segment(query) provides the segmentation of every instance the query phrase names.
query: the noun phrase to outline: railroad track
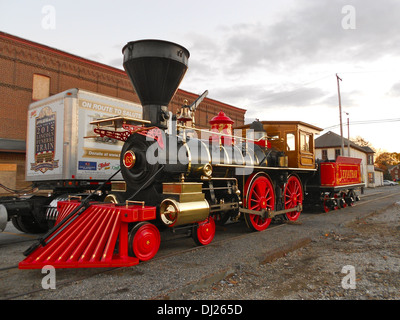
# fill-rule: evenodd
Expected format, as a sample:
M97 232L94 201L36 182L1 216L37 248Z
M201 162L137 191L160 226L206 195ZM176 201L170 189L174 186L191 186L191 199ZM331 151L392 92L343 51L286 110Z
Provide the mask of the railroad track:
M243 221L237 223L229 223L217 229L216 235L214 240L210 245L203 247L194 246L190 236L181 235L177 236L170 236L166 235L163 239L160 249L156 257L149 261L145 262L141 262L141 265L150 264L154 261L162 260L171 257L198 250L204 250L211 246L220 246L226 242L248 237L257 236L258 232L249 232ZM66 279L62 280L57 280L57 288L69 285L75 282L92 278L102 274L108 273L122 268L114 267L115 268L85 269L85 273L78 270L69 269L65 271ZM15 252L15 247L18 246L22 247L21 253L26 248L20 244L27 244L26 247L30 246L30 242L36 241L39 236L21 234L14 235L25 238L23 239L9 242L5 244L0 242L0 247L3 254L7 251L11 251ZM393 197L400 195L400 188L388 194L380 192L363 196L361 200L355 204L355 207L364 206L374 201L378 201ZM0 267L0 280L10 276L16 276L17 273L24 272L40 272L40 270L18 270L18 262ZM32 289L27 288L16 294L12 293L8 295L0 291L0 299L16 299L46 290L40 287L40 280L38 288ZM306 212L301 215L300 224L320 215L317 213ZM272 223L266 231L284 227L289 223L281 223ZM335 210L330 212L320 214L335 214Z

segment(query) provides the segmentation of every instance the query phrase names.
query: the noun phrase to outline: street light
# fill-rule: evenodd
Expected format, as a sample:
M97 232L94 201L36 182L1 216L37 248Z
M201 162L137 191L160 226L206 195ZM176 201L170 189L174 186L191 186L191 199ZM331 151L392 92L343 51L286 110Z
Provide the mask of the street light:
M348 136L348 155L350 158L350 141L349 126L349 113L345 111L344 112L347 116L347 120Z

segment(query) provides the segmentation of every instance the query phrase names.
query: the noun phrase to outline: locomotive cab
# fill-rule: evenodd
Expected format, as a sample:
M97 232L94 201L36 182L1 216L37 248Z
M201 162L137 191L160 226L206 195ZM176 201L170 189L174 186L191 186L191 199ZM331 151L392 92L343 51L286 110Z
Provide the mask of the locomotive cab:
M299 121L261 121L262 126L268 137L268 141L271 148L285 153L288 158L287 166L292 168L315 169L315 159L314 136L324 129ZM236 128L239 129L250 129L252 125L247 125Z

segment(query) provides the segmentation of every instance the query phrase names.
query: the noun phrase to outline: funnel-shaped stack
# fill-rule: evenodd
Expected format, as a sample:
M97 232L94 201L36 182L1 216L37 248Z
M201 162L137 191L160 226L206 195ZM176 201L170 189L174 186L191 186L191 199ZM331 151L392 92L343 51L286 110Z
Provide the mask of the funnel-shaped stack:
M168 117L168 105L178 88L185 74L188 67L188 59L190 55L187 49L177 44L165 41L157 40L141 40L139 41L130 42L123 48L124 60L124 67L143 106L143 119L151 121L151 125L166 128Z

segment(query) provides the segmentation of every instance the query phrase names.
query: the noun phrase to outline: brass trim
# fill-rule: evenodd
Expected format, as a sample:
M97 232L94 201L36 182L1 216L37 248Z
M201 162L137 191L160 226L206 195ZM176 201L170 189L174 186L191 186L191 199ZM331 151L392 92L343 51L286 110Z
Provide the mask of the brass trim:
M134 167L136 162L136 157L135 153L131 150L127 150L123 156L123 162L124 166L128 169L130 169ZM133 159L132 158L132 163L129 165L128 166L125 160L125 158L127 154L130 154L131 155Z
M110 194L106 196L104 200L105 203L110 203L117 204L118 202L117 198L115 194Z
M226 149L223 145L220 145L220 149L222 148L224 150L224 154L226 155L227 162L228 164L232 164L232 161L230 161L229 155Z
M196 201L186 202L179 202L173 199L167 198L162 201L160 205L160 216L161 220L165 225L169 227L173 227L181 225L190 224L198 222L203 221L209 216L210 211L210 207L207 200Z
M111 184L111 191L120 192L126 192L126 182L124 181L112 181Z
M241 165L245 165L245 160L243 156L242 152L237 145L233 145L233 148L234 148L238 150L238 154L241 156L242 160L241 163L242 161ZM235 153L233 149L233 160L234 158L235 160L235 155L234 157Z
M126 208L128 208L129 203L137 204L141 204L143 209L145 205L145 203L146 202L142 201L126 200L125 203Z
M302 171L317 171L317 169L316 168L312 169L308 168L301 168L283 167L269 167L257 166L239 165L218 164L217 164L215 164L215 166L224 167L231 167L236 168L234 167L243 168L251 168L255 169L272 170L281 170Z
M146 124L150 124L151 122L147 120L140 119L128 117L116 116L118 117L113 117L101 119L90 122L91 125L114 127L122 127L122 124L126 124L128 122L139 123Z
M198 140L203 146L207 153L208 157L208 161L211 165L212 159L211 155L209 149L209 148L202 140Z
M68 201L71 201L72 198L76 198L80 200L82 200L82 196L74 195L68 195Z
M191 171L192 161L191 152L189 147L186 142L187 141L183 141L183 145L184 145L187 151L188 162L187 167L186 175L189 175Z
M166 183L163 183L163 194L173 194L190 193L194 193L196 192L201 193L202 191L202 183L198 182L176 182L168 183L170 182Z

